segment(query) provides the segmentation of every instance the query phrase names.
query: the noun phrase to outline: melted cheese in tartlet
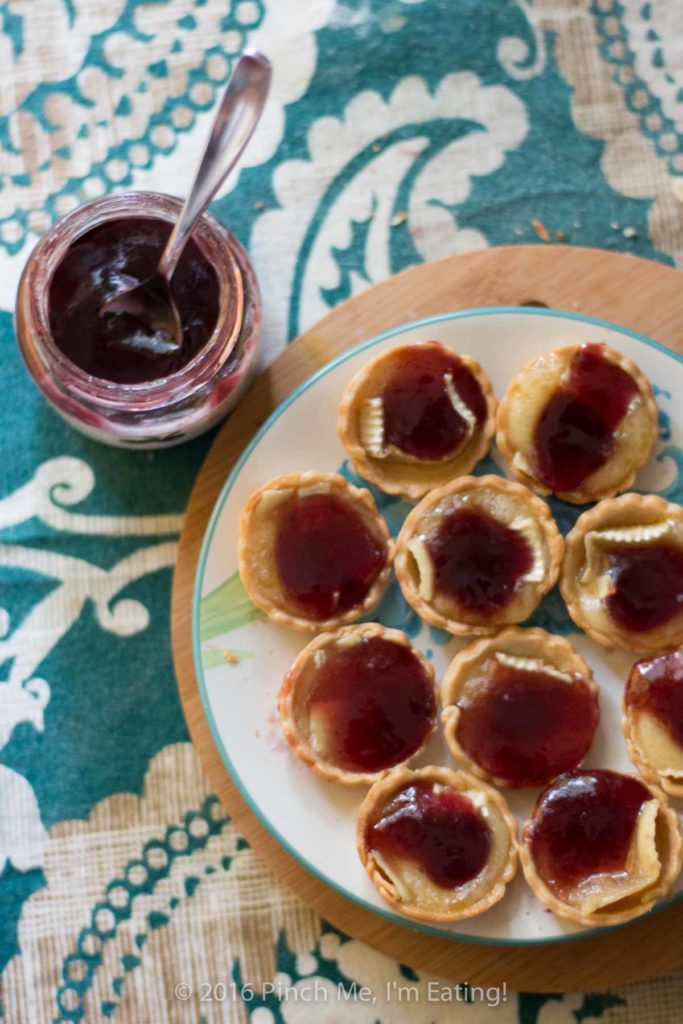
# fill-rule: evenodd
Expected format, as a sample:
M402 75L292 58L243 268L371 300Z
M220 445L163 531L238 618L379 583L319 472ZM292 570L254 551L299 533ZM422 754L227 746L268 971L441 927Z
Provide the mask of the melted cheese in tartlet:
M408 547L416 562L419 580L419 592L421 597L428 601L432 599L434 595L434 587L435 577L432 559L423 539L419 537L415 537L408 543Z
M527 617L556 578L563 547L563 541L544 503L519 485L498 477L462 477L426 496L407 518L398 538L396 569L405 596L421 616L433 624L454 632L493 632L496 627L522 620ZM430 548L430 540L437 538L443 522L459 511L477 514L481 511L483 519L490 517L503 527L513 531L526 541L531 555L531 565L515 581L510 599L490 612L472 610L460 605L455 596L437 585L437 574Z
M538 356L511 382L499 408L497 424L497 440L499 448L518 479L542 495L551 492L537 477L534 464L536 426L543 412L559 387L568 382L571 359L579 346L572 345L556 349ZM638 388L614 434L614 446L607 460L574 491L558 494L565 500L579 504L602 499L628 488L632 483L636 469L645 462L657 438L657 410L651 387L643 374L632 361L620 353L605 347L606 360L622 367L632 377Z
M481 913L503 897L506 885L515 874L517 859L516 824L503 797L495 790L465 772L436 767L429 767L414 771L400 767L374 785L361 806L357 824L358 851L372 881L384 899L408 916L423 920L445 921L462 919ZM409 857L366 847L366 832L368 827L382 821L384 808L388 810L393 800L405 788L428 780L434 795L449 789L467 799L484 824L490 838L489 852L483 867L469 880L454 887L445 887L434 882L418 862Z
M374 623L366 622L319 634L300 651L282 683L278 697L278 707L284 733L296 757L309 768L323 777L347 784L371 784L398 765L406 763L418 754L436 727L438 698L432 664L413 647L403 632Z
M566 899L584 915L591 915L608 909L628 898L641 894L655 885L660 877L662 865L656 846L656 827L660 804L655 798L643 803L639 813L630 847L623 870L615 873L602 873L589 876L574 890L566 893Z
M240 514L238 551L240 575L250 599L273 620L307 631L340 626L359 618L377 604L388 582L394 546L387 527L369 491L355 487L340 475L309 470L276 478L254 492L245 504ZM336 511L338 530L349 533L370 549L374 547L373 557L378 565L363 576L362 566L358 578L366 589L355 605L336 588L334 576L326 583L323 572L319 573L320 586L332 595L331 610L313 608L311 601L300 601L291 585L292 571L288 565L285 576L278 541L290 510L296 501L325 503L329 496L329 507ZM351 557L346 564L334 569L343 584L345 571L352 577L354 561ZM303 563L293 559L297 567Z
M653 713L644 708L639 708L634 712L632 727L634 739L642 751L648 763L661 779L683 780L683 749L671 736L666 728Z
M598 687L588 666L566 639L536 628L527 629L512 627L471 643L455 655L442 680L442 718L445 740L454 758L478 776L497 786L523 788L546 784L557 775L578 765L589 749L599 717ZM542 716L537 714L534 694L542 700ZM548 677L545 682L549 690L544 697L539 676Z
M629 493L601 502L581 515L566 540L566 550L560 583L561 592L572 619L602 645L653 654L683 642L683 607L664 622L649 629L630 630L616 621L610 613L608 600L614 591L614 582L609 563L611 553L628 551L639 552L662 545L683 551L683 508L658 496Z
M541 530L537 521L531 518L521 516L515 518L510 524L511 528L522 535L530 546L533 556L533 563L531 569L524 575L523 582L540 582L544 579L546 572L546 552Z
M392 444L385 445L385 421L383 399L378 396L364 399L360 409L359 420L359 429L360 443L369 456L376 459L388 459L410 463L451 461L468 442L476 427L476 418L470 409L460 397L455 388L452 374L446 373L444 377L444 389L454 409L466 424L466 431L457 448L440 459L432 460L424 460Z
M521 534L529 544L533 557L533 563L530 569L521 579L519 583L537 583L542 581L546 573L546 549L541 530L536 521L527 517L518 516L509 524L510 528ZM419 575L419 588L421 596L427 600L431 600L434 595L434 568L432 560L424 539L420 537L415 537L409 542L408 546L416 561Z
M631 759L645 779L658 785L672 796L683 796L683 648L669 650L639 661L632 667L624 694L622 726Z
M384 416L382 400L379 396L363 400L360 412L360 438L361 444L365 451L374 458L385 458L387 453L384 444Z
M607 555L610 549L619 546L634 548L645 548L671 534L673 526L669 521L658 523L590 531L585 537L586 563L581 579L584 584L600 579L606 571ZM604 584L600 589L604 591Z
M470 906L485 897L502 873L509 855L509 835L500 815L476 790L464 793L476 807L489 826L492 839L491 850L486 865L477 876L455 890L450 891L434 884L419 866L406 859L389 858L374 850L370 853L383 874L394 887L400 900L407 905L438 913L456 912Z
M473 413L467 404L462 400L455 387L452 373L446 373L444 376L444 386L449 399L454 409L461 417L465 422L467 426L467 432L463 441L463 445L476 427L476 419Z
M661 788L630 776L600 769L569 774L556 780L539 798L532 817L524 826L520 855L525 876L534 893L558 916L590 926L618 925L646 913L669 891L680 872L683 859L683 838L677 813L669 806ZM562 806L562 792L577 801L566 819ZM595 854L602 850L609 858L601 869ZM597 796L598 804L591 804L591 792ZM580 866L585 849L586 855L583 872Z
M291 498L294 493L293 489L289 488L283 488L281 489L267 489L263 491L257 506L256 513L261 519L268 517Z
M496 398L489 378L477 361L435 341L398 346L382 353L364 366L346 386L339 409L338 433L356 472L388 493L402 495L410 500L417 500L429 491L464 473L469 473L490 448L495 426ZM422 372L428 384L411 396L410 382ZM406 400L410 407L403 424L397 409L404 409ZM445 411L449 405L457 415L449 425ZM430 447L424 440L431 437L436 443Z
M561 671L541 658L532 658L518 657L506 654L502 652L496 652L495 659L501 664L522 672L543 673L564 682L571 683L573 680L571 675Z

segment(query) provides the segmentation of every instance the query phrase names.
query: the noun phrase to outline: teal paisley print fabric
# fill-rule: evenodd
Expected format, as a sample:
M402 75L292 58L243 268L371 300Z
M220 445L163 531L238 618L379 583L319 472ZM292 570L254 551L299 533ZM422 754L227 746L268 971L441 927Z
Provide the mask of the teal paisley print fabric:
M316 994L316 1020L354 1024L451 1021L511 1024L674 1022L683 1000L681 977L598 994L549 996L451 986L446 998L435 978L398 965L329 926L268 876L218 804L188 738L174 682L167 623L171 575L185 503L211 437L166 452L130 453L105 449L76 434L52 414L31 386L17 353L12 323L14 295L23 263L42 230L77 204L118 188L154 188L182 195L201 149L213 105L242 46L257 45L273 56L273 98L239 174L230 181L212 208L250 249L264 297L264 362L336 304L409 265L489 245L539 242L536 221L565 244L601 246L681 266L683 255L683 6L669 0L39 0L0 1L0 336L3 377L0 421L0 1013L13 1024L118 1021L298 1023L311 1020L310 992ZM669 496L682 500L683 454L668 448L676 470ZM393 593L391 615L410 632L410 612ZM538 613L557 630L565 625L551 599ZM393 998L402 984L418 993L410 1003ZM661 436L667 444L666 393L661 393ZM394 502L385 512L397 525L404 510Z

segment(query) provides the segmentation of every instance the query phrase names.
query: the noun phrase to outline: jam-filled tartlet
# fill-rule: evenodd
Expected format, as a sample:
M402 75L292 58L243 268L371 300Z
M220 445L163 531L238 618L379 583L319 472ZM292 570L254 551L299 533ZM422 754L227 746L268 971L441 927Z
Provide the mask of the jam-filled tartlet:
M554 914L588 926L616 925L646 913L668 891L680 872L683 848L678 817L669 806L663 793L633 776L606 770L583 770L563 774L540 794L532 816L523 827L520 857L526 878L533 891Z
M319 635L300 652L284 680L279 695L279 709L284 732L295 754L302 762L322 776L349 784L374 782L389 770L412 759L422 748L436 727L438 699L433 667L409 642L404 633L375 623L364 623Z
M443 721L446 741L453 755L475 774L497 785L514 788L544 785L557 776L578 766L590 748L599 719L598 687L588 666L567 640L538 629L509 628L493 636L475 642L456 655L448 669L442 684Z
M683 647L637 661L632 668L624 695L624 712L622 724L631 760L643 776L672 796L683 797Z
M561 580L562 593L573 621L601 645L653 654L683 643L683 508L654 495L628 494L604 501L580 516L566 540L566 551Z
M360 618L377 604L388 582L393 554L393 541L369 491L355 487L336 474L305 471L276 478L254 492L245 504L240 516L238 553L241 578L249 596L270 618L302 630L335 628Z
M397 541L396 572L405 598L423 619L454 634L490 634L507 624L521 622L533 612L543 596L556 583L563 552L563 541L546 504L521 485L496 476L460 478L427 494L406 518Z
M490 448L495 427L496 400L490 380L476 360L456 353L436 340L399 346L381 354L359 371L346 387L339 410L338 430L355 470L363 477L387 492L400 494L413 501L455 477L469 472Z
M603 344L582 344L558 348L537 357L512 380L498 410L497 425L497 445L518 480L541 494L555 493L564 500L579 504L597 501L628 489L632 484L637 470L645 463L657 438L658 416L652 389L647 379L632 360Z
M372 786L359 810L356 836L359 855L373 884L384 899L402 914L426 921L453 921L475 916L490 908L503 897L507 883L514 877L517 864L516 823L502 795L471 775L438 767L427 767L416 771L400 767Z

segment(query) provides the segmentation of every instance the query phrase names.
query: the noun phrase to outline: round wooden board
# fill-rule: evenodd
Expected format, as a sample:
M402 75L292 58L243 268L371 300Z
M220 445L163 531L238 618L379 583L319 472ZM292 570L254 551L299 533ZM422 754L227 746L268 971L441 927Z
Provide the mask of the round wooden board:
M588 249L542 245L498 248L454 256L412 268L346 302L294 341L258 379L220 432L196 480L185 519L173 584L172 615L173 655L183 707L191 736L217 793L238 828L276 877L339 929L407 965L460 982L491 985L505 982L513 990L547 992L596 990L683 968L683 903L610 933L573 942L534 947L501 947L443 940L391 923L349 901L318 880L282 849L244 803L220 758L201 706L193 665L191 619L195 571L207 521L228 472L251 437L277 405L315 371L343 351L394 326L431 315L470 307L540 305L603 317L644 333L672 348L682 350L683 276L676 270L630 256Z

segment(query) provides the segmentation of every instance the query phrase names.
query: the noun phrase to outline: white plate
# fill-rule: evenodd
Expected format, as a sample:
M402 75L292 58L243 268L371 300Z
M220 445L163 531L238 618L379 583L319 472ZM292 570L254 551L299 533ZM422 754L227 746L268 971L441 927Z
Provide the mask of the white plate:
M286 849L327 884L358 903L400 923L449 938L498 943L546 942L574 936L580 929L559 921L532 895L520 871L502 901L490 911L470 921L440 926L418 926L388 909L370 883L356 853L354 838L355 815L367 787L347 787L319 779L292 756L282 735L277 714L277 693L283 676L298 651L311 637L258 618L248 619L253 607L246 599L237 575L237 526L240 509L254 490L277 475L300 470L341 471L346 457L336 433L336 411L345 384L367 360L395 344L437 339L459 352L477 357L491 377L497 395L502 396L511 377L536 355L559 345L604 340L635 360L655 386L660 410L661 437L654 455L639 476L635 488L661 493L671 500L683 501L683 360L652 341L616 326L570 313L512 308L464 311L406 325L364 343L323 368L291 395L275 412L246 449L230 475L217 502L206 533L197 572L193 613L193 637L196 668L204 709L224 763L254 813ZM632 771L620 729L620 700L633 657L621 652L609 653L575 630L558 595L554 590L529 622L571 636L579 653L589 661L601 686L601 722L585 765ZM466 644L420 622L407 606L394 579L374 618L405 630L433 661L440 679L452 655ZM372 489L393 533L397 531L409 505ZM436 763L456 767L440 736L432 740L418 764ZM529 814L539 790L506 793L520 822ZM581 510L552 499L551 506L564 532L572 525ZM477 472L503 472L489 457L477 466ZM226 664L224 651L236 652L239 663Z

